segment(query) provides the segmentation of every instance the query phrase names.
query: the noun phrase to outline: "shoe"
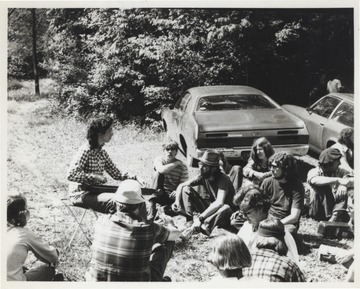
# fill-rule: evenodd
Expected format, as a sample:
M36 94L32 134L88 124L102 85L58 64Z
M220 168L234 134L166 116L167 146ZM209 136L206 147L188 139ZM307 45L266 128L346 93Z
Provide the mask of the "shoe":
M211 231L210 230L206 224L202 224L200 227L200 232L207 236L210 236L211 235Z
M164 276L162 279L163 282L170 282L173 280L168 276Z
M55 274L55 275L53 279L53 281L65 281L65 278L63 274L62 273L59 273Z

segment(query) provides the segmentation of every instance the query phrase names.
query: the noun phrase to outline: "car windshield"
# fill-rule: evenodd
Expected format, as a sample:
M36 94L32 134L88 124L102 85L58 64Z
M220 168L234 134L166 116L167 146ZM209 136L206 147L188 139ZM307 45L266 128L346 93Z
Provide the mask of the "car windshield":
M273 109L277 107L267 99L260 95L246 94L233 94L231 95L219 95L207 96L200 98L197 107L196 111L200 111L236 110L261 109Z

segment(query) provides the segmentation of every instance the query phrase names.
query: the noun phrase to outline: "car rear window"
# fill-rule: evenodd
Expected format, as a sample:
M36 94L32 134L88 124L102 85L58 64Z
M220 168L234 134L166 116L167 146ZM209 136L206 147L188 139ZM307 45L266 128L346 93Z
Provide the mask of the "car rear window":
M196 111L231 110L237 110L260 109L274 109L277 107L267 99L260 95L246 94L240 94L236 95L232 94L233 95L219 95L207 96L200 98L197 107Z

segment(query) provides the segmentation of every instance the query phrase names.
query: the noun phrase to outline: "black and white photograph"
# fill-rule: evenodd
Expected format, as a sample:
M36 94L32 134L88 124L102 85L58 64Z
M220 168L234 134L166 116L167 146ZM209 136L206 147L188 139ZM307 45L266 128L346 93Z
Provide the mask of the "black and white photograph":
M176 282L175 287L272 287L274 282L291 282L300 287L359 287L359 266L356 249L359 201L355 194L355 170L360 164L354 157L355 143L360 144L357 133L359 96L359 1L222 1L150 1L75 2L51 1L1 2L2 57L1 166L1 283L3 288L60 287L75 284L92 288L124 286L116 282L141 282L136 286L156 286L163 282Z

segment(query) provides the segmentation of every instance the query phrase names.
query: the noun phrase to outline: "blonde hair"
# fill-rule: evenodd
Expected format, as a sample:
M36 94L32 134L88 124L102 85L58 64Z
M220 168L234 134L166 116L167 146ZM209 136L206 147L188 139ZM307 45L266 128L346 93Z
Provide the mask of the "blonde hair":
M251 256L249 250L243 240L238 236L234 234L229 234L217 238L211 252L208 257L208 261L216 267L221 270L234 270L242 268L251 266Z

